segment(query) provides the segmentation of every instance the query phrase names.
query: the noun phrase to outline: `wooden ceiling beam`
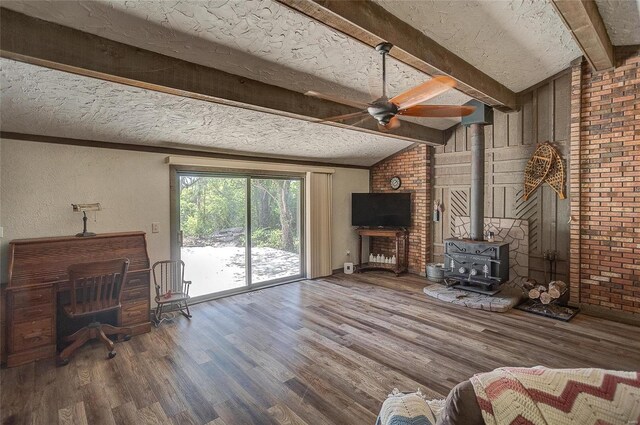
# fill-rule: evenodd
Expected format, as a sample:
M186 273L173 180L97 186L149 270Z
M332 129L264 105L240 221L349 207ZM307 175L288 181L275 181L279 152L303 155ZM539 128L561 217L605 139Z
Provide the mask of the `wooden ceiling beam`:
M105 38L28 16L2 7L0 13L0 57L80 75L154 91L315 122L328 117L355 112L359 109L338 103L306 96L301 93L228 73L215 69L110 40ZM444 144L444 132L408 121L403 121L402 126L392 132L381 132L373 119L357 127L350 127L337 123L322 123L356 131L435 146Z
M574 38L585 56L593 68L597 71L603 71L613 68L615 64L614 49L601 16L594 0L552 0L552 4L567 27L571 32Z
M488 105L507 111L513 111L517 108L516 94L500 83L443 47L417 29L388 12L381 6L369 0L277 0L281 3L370 46L374 46L383 41L391 42L394 46L390 53L392 57L412 67L429 75L447 75L455 79L458 84L457 89L471 97L479 100Z
M300 166L317 166L358 169L370 169L370 166L362 165L356 165L278 157L256 154L246 154L222 152L198 146L173 147L173 146L110 142L95 140L70 138L23 133L0 131L0 139L65 145L129 151L183 156L201 158L211 158L228 160L266 162L284 164L292 164Z

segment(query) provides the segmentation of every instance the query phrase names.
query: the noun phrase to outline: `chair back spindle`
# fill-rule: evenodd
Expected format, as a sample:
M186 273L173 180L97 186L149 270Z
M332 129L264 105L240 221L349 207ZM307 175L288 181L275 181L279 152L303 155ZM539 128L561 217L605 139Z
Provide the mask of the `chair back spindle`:
M116 354L113 341L107 337L113 335L122 336L126 341L130 337L131 328L97 322L97 314L120 309L122 292L125 284L130 261L126 258L117 259L87 263L73 264L68 267L69 278L71 285L70 304L63 307L64 313L72 319L77 317L92 316L92 322L63 339L67 342L71 342L58 354L58 365L65 365L69 363L70 357L76 350L89 340L98 338L109 350L108 358L113 358Z
M156 290L156 296L161 297L170 294L175 294L182 293L188 295L188 285L185 284L184 277L184 262L180 260L176 261L168 260L156 262L153 267L153 273Z
M67 310L70 317L92 314L115 309L120 307L122 292L129 265L129 259L117 259L105 261L71 265L68 269L71 285L71 303Z

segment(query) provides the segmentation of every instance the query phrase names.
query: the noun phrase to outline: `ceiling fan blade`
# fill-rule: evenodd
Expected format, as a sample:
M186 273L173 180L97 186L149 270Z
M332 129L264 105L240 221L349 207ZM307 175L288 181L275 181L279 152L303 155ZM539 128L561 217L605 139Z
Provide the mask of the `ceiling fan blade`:
M350 124L350 126L355 127L356 127L365 121L370 118L374 118L370 115L368 113L365 117L359 120L354 123Z
M389 123L385 125L379 124L378 125L379 130L382 131L389 131L397 128L400 127L401 123L398 117L396 116L395 116L390 119Z
M403 116L424 117L434 117L438 118L443 117L456 117L467 116L474 112L476 108L472 106L456 105L416 105L407 109L401 110L398 114Z
M367 103L355 101L354 100L346 99L331 95L314 91L307 91L304 95L308 96L330 101L354 107L360 109L365 109L369 106Z
M435 76L432 79L398 95L391 99L390 102L394 103L398 108L400 110L406 109L424 102L441 94L456 86L455 80L447 76Z
M369 111L363 110L365 111L359 111L357 112L330 117L318 121L316 121L320 123L327 122L337 122L344 121L349 119L358 117L364 115L370 116L368 112Z

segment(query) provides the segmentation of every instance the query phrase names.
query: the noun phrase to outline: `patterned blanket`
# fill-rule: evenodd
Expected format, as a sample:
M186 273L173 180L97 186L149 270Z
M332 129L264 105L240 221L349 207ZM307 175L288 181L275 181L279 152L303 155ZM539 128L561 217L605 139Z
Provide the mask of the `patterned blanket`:
M470 379L486 425L599 425L610 424L628 425L640 423L640 372L625 372L596 369L551 369L538 367L534 368L499 368L491 372L476 375Z
M384 402L375 425L436 425L438 413L442 408L444 404L444 400L433 400L427 401L419 389L414 393L402 393L396 387Z

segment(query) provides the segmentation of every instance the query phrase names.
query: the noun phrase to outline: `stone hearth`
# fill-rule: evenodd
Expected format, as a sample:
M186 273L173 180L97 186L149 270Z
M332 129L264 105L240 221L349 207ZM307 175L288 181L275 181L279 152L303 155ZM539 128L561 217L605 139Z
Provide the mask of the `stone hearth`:
M494 296L490 296L452 288L439 284L434 284L424 288L424 293L428 296L446 302L470 308L496 312L506 312L518 304L522 298L522 291L518 288L503 286L502 290Z

